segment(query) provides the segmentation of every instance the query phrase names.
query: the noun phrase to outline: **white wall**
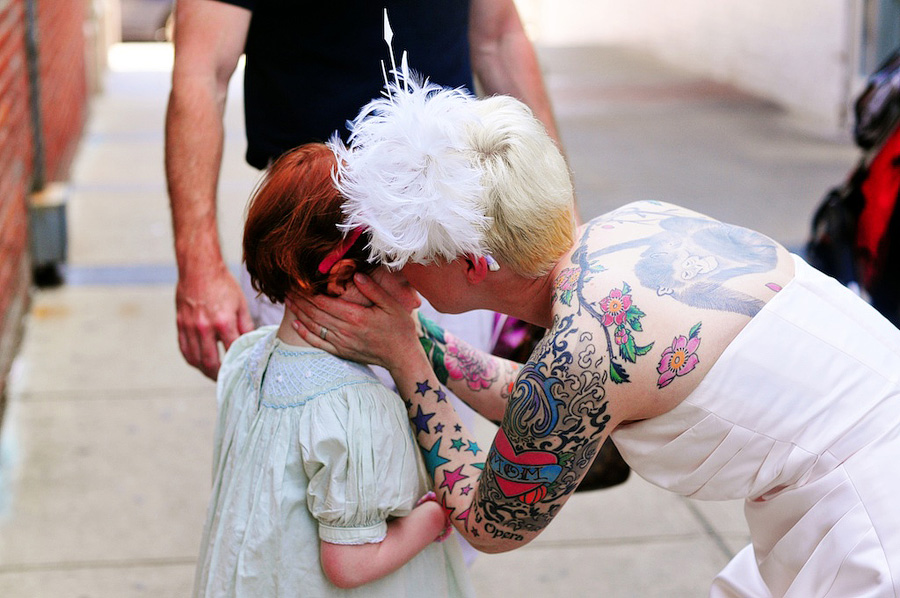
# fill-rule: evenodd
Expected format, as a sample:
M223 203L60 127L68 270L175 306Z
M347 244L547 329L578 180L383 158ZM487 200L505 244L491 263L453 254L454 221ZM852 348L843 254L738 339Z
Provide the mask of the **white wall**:
M841 127L853 88L858 5L861 0L518 0L519 9L536 43L550 45L621 44L642 46L670 62L772 99L789 109L828 126Z

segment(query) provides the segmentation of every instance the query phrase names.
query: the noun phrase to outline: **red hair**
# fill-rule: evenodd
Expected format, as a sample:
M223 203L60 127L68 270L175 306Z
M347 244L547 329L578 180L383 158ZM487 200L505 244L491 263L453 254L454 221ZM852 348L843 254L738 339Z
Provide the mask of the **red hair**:
M291 150L280 157L271 165L251 198L244 229L243 252L253 289L277 303L283 303L290 293L313 294L324 293L329 275L317 272L319 264L345 237L337 226L343 219L341 208L344 200L333 183L332 174L336 169L336 159L332 151L322 143L310 143ZM367 274L377 266L369 263L365 248L367 235L361 235L343 257L356 261L357 270Z

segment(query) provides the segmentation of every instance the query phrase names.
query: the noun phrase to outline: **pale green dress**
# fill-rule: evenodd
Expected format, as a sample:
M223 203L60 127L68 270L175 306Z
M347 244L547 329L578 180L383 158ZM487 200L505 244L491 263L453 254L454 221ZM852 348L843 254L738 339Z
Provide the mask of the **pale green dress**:
M421 596L474 596L457 542L433 543L393 574L353 590L341 590L330 583L322 571L319 556L319 539L338 544L361 544L381 541L386 535L388 519L407 515L427 489L427 478L400 398L376 379L367 367L333 357L320 350L287 345L275 337L276 327L265 327L240 337L227 352L218 379L219 414L214 447L213 486L193 593L198 597L294 598L344 596L386 597Z

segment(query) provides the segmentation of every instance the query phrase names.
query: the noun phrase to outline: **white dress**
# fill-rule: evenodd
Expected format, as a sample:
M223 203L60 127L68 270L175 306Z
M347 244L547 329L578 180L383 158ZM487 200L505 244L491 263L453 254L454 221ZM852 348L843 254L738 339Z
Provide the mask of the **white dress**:
M435 596L474 596L457 542L432 543L396 572L353 590L342 590L330 583L323 573L319 557L319 539L338 544L360 544L381 541L386 535L388 518L406 516L427 489L427 479L401 398L381 384L365 366L342 360L316 349L289 346L276 338L274 325L241 336L227 352L219 373L217 388L219 414L214 447L213 487L195 582L194 596L256 598L400 597Z
M683 403L664 415L614 430L613 440L634 471L656 485L693 498L713 500L746 499L745 510L752 541L715 579L710 596L788 596L796 598L900 596L900 331L845 288L796 257L796 277L765 306L727 348L704 379Z

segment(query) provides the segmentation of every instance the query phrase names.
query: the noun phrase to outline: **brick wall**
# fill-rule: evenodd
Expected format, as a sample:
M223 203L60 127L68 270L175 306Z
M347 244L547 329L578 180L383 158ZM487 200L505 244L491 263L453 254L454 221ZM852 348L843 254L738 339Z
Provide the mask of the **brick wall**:
M28 222L27 197L46 182L65 180L86 119L87 99L84 28L89 0L0 0L0 421L3 413L4 394L9 368L18 347L31 279L31 270L28 253ZM27 17L26 2L31 2L36 18L37 64L39 95L40 137L36 137L32 115L26 39ZM42 145L43 153L35 150ZM43 144L34 143L41 138Z
M40 104L43 130L46 182L65 180L83 127L86 113L87 88L85 64L85 23L87 2L83 0L36 0L37 13L38 57L40 80Z
M0 0L0 415L2 415L2 397L7 373L21 333L21 315L28 291L29 273L27 257L27 219L26 200L31 184L33 147L29 103L29 94L25 47L25 0Z

